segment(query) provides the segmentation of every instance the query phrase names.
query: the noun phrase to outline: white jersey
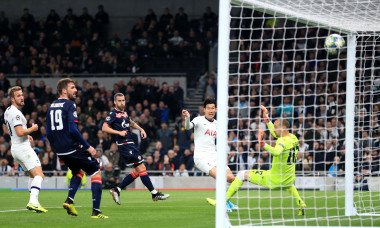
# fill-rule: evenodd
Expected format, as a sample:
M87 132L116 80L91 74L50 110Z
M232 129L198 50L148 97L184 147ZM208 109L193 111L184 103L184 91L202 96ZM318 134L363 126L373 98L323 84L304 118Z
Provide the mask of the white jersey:
M195 118L190 122L190 128L194 128L194 145L195 143L194 159L215 158L215 160L217 155L216 152L216 146L217 124L217 120L210 121L203 116L199 116Z
M27 135L25 136L20 136L22 137L17 136L15 129L15 127L20 126L22 126L23 129L27 129L27 121L21 111L18 109L13 105L12 105L6 109L4 116L5 123L11 137L12 145L22 145L27 144L25 145L30 145L30 142Z

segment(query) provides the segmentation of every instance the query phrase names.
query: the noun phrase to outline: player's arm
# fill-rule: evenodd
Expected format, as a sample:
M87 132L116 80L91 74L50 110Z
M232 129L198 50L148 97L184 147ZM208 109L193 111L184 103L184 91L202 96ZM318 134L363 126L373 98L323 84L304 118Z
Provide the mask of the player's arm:
M182 110L182 115L185 119L185 129L188 130L194 127L194 124L190 122L190 115L188 111L186 110Z
M82 144L86 150L88 150L91 154L96 153L95 149L91 147L88 143L83 137L81 133L79 131L77 127L78 117L77 118L76 108L75 104L71 105L70 106L67 113L68 115L68 124L69 132L70 136L71 136Z
M265 121L267 126L270 131L271 135L275 138L277 138L277 136L275 134L274 129L274 125L270 119L269 118L269 113L267 109L262 105L261 104L261 108L263 113L264 122Z
M106 132L110 134L114 134L122 136L125 136L127 132L128 131L118 131L111 128L107 122L104 122L102 127L102 131Z
M141 132L141 136L144 140L146 137L146 133L144 129L140 127L137 123L131 120L130 121L130 127L135 128L133 129L137 129Z
M18 137L26 136L32 133L33 132L38 130L38 125L33 123L31 127L26 129L23 128L22 125L19 125L15 126L15 130Z
M263 131L261 127L258 133L258 140L260 144L261 148L262 146L264 150L265 150L272 154L274 156L278 156L282 153L284 149L284 145L278 140L275 147L273 147L268 144L264 142L263 137Z

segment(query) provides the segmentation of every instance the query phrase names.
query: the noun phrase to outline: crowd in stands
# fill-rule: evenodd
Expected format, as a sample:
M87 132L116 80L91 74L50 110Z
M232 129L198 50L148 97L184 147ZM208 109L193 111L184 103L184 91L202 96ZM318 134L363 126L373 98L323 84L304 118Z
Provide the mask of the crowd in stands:
M146 72L145 66L150 66L158 59L176 60L187 57L200 58L207 63L208 57L208 50L216 43L217 27L217 17L208 6L202 18L190 20L184 9L179 7L177 14L172 14L167 7L161 16L157 16L153 10L149 9L145 18L139 19L133 27L121 37L116 33L109 30L110 18L103 6L99 5L97 12L93 17L85 6L81 15L76 16L71 8L67 9L67 15L61 16L52 8L47 17L36 20L30 11L25 8L19 22L11 25L4 11L0 11L0 71L11 77L16 77L23 74L60 76L81 73L137 73ZM160 70L158 65L156 72Z
M296 160L296 170L301 173L313 175L317 172L335 177L343 175L345 170L346 98L346 53L341 53L339 59L327 55L322 47L327 31L295 22L280 20L263 30L260 25L271 18L264 14L246 9L241 15L253 15L256 19L232 20L231 24L237 28L230 33L232 38L240 37L241 42L234 40L230 46L238 51L232 51L230 58L236 60L230 67L228 129L228 164L233 172L244 169L255 169L268 170L271 166L271 155L261 149L257 140L258 128L267 129L260 110L260 104L268 108L272 122L279 118L287 118L291 124L291 132L299 138L300 145ZM1 59L0 72L0 115L9 104L6 92L11 85L6 77L13 77L23 73L60 75L64 73L92 72L142 72L141 61L155 55L161 58L171 58L181 55L206 55L207 50L215 41L216 17L209 7L201 20L191 23L182 7L174 17L167 8L159 20L152 10L127 33L125 39L120 39L114 34L109 38L99 31L107 28L108 17L101 6L94 21L85 8L82 15L76 18L69 9L63 20L52 10L47 19L36 23L26 8L19 27L3 33L0 43ZM177 81L172 86L165 83L158 85L154 78L132 77L127 83L120 79L111 89L85 80L78 86L77 111L80 121L78 127L84 136L97 151L97 156L103 163L106 187L115 185L118 180L119 171L124 169L125 165L119 155L112 136L100 130L104 119L113 107L113 95L118 92L125 93L129 117L146 130L148 141L141 139L139 133L135 132L135 140L144 154L147 171L163 171L152 175L184 176L201 174L194 165L193 131L184 129L184 120L179 118L183 103L183 91ZM379 174L380 122L379 87L371 84L369 71L358 71L356 90L354 155L355 159L355 173L359 175L375 175ZM45 121L47 108L56 98L50 85L45 85L44 80L37 82L32 79L24 89L25 103L23 110L29 124L38 123L39 131L32 134L34 139L33 147L40 156L44 170L55 171L53 175L62 175L67 168L54 154L46 137ZM11 174L21 169L10 153L9 137L0 129L0 172L8 170ZM215 72L209 72L199 78L205 89L204 98L217 96ZM154 151L146 151L150 141L156 141ZM5 29L4 14L0 13L1 31ZM270 144L275 141L267 131L265 138ZM204 114L201 106L193 116ZM380 76L380 70L376 67L373 74ZM252 27L253 33L241 28ZM175 123L175 128L170 128L167 123ZM20 78L15 85L23 85ZM380 61L376 60L373 64L380 66Z
M367 70L356 70L356 91L346 91L346 64L347 54L343 52L338 56L328 56L323 48L323 43L328 31L323 29L284 19L275 19L271 16L258 11L254 12L250 9L245 9L235 14L240 16L232 19L231 24L235 28L231 31L232 47L230 58L234 60L230 67L229 90L229 147L231 151L229 157L230 167L235 170L256 168L265 169L271 169L271 156L260 148L257 139L258 128L268 129L263 121L259 105L264 105L269 111L273 122L279 118L286 118L291 124L291 132L297 136L300 142L296 165L296 170L300 172L315 171L322 173L326 171L331 176L344 175L345 166L346 102L346 93L356 93L355 102L355 139L354 146L355 174L360 175L379 175L380 124L379 120L380 114L380 86L372 84L371 80L380 79L380 59L373 60L373 56L379 56L380 52L379 48L373 49L371 40L361 40L365 45L367 41L370 48L360 59L357 66L365 66ZM264 138L273 143L274 139L270 139L269 130ZM261 29L261 24L265 25L265 29Z

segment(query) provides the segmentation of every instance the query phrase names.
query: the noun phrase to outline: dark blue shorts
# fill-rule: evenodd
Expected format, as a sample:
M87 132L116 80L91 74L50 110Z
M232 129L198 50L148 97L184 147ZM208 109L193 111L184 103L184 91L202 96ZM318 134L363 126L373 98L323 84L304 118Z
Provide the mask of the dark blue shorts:
M73 175L76 175L81 169L86 172L87 175L91 176L98 172L100 168L100 165L97 159L93 158L89 152L86 149L82 148L77 151L71 154L65 155L59 155L59 157L65 164L67 166L72 170Z
M140 152L135 145L136 144L124 144L118 146L118 150L124 161L126 165L127 166L131 166L136 167L140 165L144 160L140 153Z

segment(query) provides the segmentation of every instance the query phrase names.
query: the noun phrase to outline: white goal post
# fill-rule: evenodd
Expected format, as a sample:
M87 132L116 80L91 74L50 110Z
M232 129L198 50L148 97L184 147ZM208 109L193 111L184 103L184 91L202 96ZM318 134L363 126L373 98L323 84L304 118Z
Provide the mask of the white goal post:
M262 41L262 37L253 38L252 32L263 31L271 32L280 20L285 24L289 21L294 21L296 26L301 24L306 31L310 28L317 30L321 34L340 33L346 40L346 48L344 56L326 56L323 62L328 65L326 69L335 73L340 77L340 72L345 72L345 83L344 123L345 133L344 140L345 160L344 177L340 183L344 184L344 196L337 192L325 193L314 201L327 200L332 197L336 197L336 205L337 215L334 219L337 223L318 222L319 216L317 202L314 203L315 217L309 218L315 222L308 224L307 219L300 219L292 216L288 219L281 215L279 220L270 214L271 218L264 222L264 216L257 220L252 219L249 212L247 218L238 214L235 222L231 222L224 203L218 203L216 207L216 227L228 227L237 225L250 227L268 225L274 226L279 225L288 226L288 224L299 226L298 222L302 220L304 226L350 226L380 226L380 207L380 188L375 191L373 186L368 197L363 195L361 191L354 193L354 178L364 169L362 161L357 162L358 156L353 153L362 153L357 145L364 137L361 131L366 131L358 125L357 120L364 106L369 106L368 115L373 112L376 105L380 84L375 89L376 81L380 82L379 68L376 64L380 63L380 0L365 1L360 0L224 0L219 0L218 69L217 91L218 119L217 151L218 153L216 187L216 202L225 202L228 185L226 181L226 173L228 150L227 146L229 127L229 110L231 106L230 98L240 99L240 94L229 95L229 87L233 77L239 78L236 81L239 93L242 86L250 87L250 80L256 76L261 77L263 64L258 62L256 71L252 70L252 64L248 63L248 78L247 85L239 85L241 65L253 61L250 56L257 50L261 52L269 50L272 54L277 50L274 46L276 41L287 42L286 31L283 37L273 35L266 48ZM287 61L306 62L306 59L296 59L296 53L288 59L277 60L281 64ZM301 85L289 78L289 84L282 85L283 90L287 85L292 87L301 86L307 88L306 81ZM317 45L322 37L308 37L304 39L316 39L314 50L318 53L324 48ZM314 172L309 178L320 179L326 172ZM239 107L237 107L237 116L245 121L253 121L253 116L239 117ZM259 11L261 15L272 15L268 18L253 16L255 11ZM326 96L332 95L339 97L339 89L334 92L326 92ZM242 21L247 18L252 22L249 28ZM328 68L337 61L339 67L332 70ZM243 9L252 10L252 15L244 15ZM253 27L256 19L260 21L262 27ZM240 46L250 42L250 47L243 50ZM241 52L249 58L241 62ZM268 68L274 69L272 59L268 63ZM239 36L245 32L250 33L248 38ZM255 103L257 107L246 107L251 112L260 105ZM302 51L307 52L305 44L305 50L295 48L292 52ZM243 198L250 201L250 192ZM369 92L360 86L370 86ZM344 200L344 208L340 207L340 200ZM368 178L372 183L380 179ZM334 117L336 121L340 118L337 112ZM252 94L247 96L249 106ZM261 46L254 50L253 43ZM319 74L316 66L312 73ZM315 80L316 88L320 86L319 81ZM372 100L365 100L368 93ZM285 71L284 63L281 70L280 74ZM339 66L343 61L346 68ZM360 216L369 216L364 218L354 219ZM342 85L337 79L337 87ZM251 210L248 202L247 211ZM378 148L369 148L375 150L380 152ZM311 193L317 194L317 189ZM260 210L259 204L255 210ZM358 209L362 204L364 209ZM328 208L323 212L328 214ZM262 190L257 189L259 195ZM294 35L295 41L299 38ZM297 27L293 28L298 33ZM293 69L292 74L297 74ZM265 98L260 97L260 102ZM288 29L284 25L283 30ZM239 56L234 59L233 55ZM344 213L338 211L343 209ZM256 133L252 132L247 135Z

